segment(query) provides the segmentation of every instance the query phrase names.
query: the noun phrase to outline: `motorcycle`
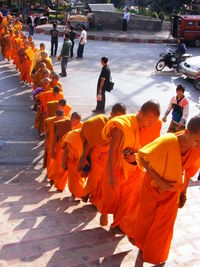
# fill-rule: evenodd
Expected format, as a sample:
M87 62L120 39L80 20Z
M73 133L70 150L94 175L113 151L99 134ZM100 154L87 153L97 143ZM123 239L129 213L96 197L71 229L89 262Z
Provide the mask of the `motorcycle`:
M177 64L176 51L175 52L170 49L167 49L167 53L162 53L159 55L161 59L158 61L155 67L157 71L162 71L166 66L170 69L175 69L177 68ZM187 53L183 54L182 59L181 57L181 62L182 62L191 57L193 56L190 54L185 54Z

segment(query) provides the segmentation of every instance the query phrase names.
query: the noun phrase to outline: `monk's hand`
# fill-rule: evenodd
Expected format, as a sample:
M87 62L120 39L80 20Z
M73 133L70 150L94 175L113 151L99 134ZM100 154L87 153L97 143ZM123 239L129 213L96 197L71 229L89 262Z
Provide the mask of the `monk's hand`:
M111 187L113 190L117 187L118 183L117 178L112 176L110 176L109 181L109 183Z
M184 125L185 124L179 123L178 124L179 128L182 128Z
M179 200L179 208L182 208L184 206L187 199L186 194L185 192L181 192Z
M162 119L163 122L166 122L167 121L167 117L165 115Z
M124 158L128 163L131 163L136 161L136 157L134 152L132 155L125 155Z
M177 186L177 182L175 181L166 181L162 179L158 179L160 180L157 180L157 183L159 187L161 192L164 191L172 191L173 188Z

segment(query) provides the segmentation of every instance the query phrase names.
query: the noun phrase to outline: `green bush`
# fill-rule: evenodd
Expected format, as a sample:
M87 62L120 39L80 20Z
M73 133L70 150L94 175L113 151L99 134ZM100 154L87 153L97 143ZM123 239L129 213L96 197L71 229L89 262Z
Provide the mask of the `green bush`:
M152 12L151 17L158 19L159 17L157 13L158 12L153 11L155 12Z

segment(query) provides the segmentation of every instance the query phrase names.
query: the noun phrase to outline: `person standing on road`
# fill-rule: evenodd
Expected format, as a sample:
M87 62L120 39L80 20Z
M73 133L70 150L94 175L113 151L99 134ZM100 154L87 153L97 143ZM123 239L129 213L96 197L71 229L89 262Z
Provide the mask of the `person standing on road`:
M185 43L184 43L182 38L179 38L178 40L178 44L176 52L175 50L175 55L177 59L177 72L181 71L180 70L180 65L183 54L187 53L186 52L186 48L187 50Z
M74 40L76 37L76 32L74 31L74 27L72 26L70 26L69 37L70 41L72 42L71 53L71 58L72 58L74 54L73 52L74 46L74 42L75 44Z
M176 96L172 97L168 108L162 120L164 123L165 121L166 123L168 114L173 110L172 113L172 120L168 129L168 132L172 132L172 133L180 131L185 129L186 120L187 120L189 113L189 102L187 98L184 95L185 88L180 84L179 84L176 89Z
M27 22L29 26L29 35L33 36L34 32L34 29L37 25L37 17L35 16L33 11L31 11L31 13L29 17L28 16L28 21Z
M126 33L128 25L129 19L130 21L130 14L128 8L127 7L122 11L124 11L123 14L122 30L123 33Z
M69 39L69 35L67 32L65 35L64 41L59 59L61 59L61 73L59 75L63 77L66 77L67 75L66 70L68 62L69 56L70 58L72 44L70 40Z
M59 31L57 29L57 24L55 23L53 24L53 28L54 29L50 30L51 38L51 56L54 56L52 55L56 56L57 52L58 44L58 39ZM55 50L54 50L54 46L55 46ZM54 51L54 52L53 54L53 49Z
M109 66L107 65L108 61L108 58L106 57L102 57L101 60L101 65L103 66L98 80L97 87L97 104L96 109L91 112L98 113L104 113L105 111L105 93L107 88L110 81L110 76L111 74Z
M82 58L83 56L84 47L87 41L87 35L86 28L83 24L81 27L81 32L79 45L77 51L77 58Z

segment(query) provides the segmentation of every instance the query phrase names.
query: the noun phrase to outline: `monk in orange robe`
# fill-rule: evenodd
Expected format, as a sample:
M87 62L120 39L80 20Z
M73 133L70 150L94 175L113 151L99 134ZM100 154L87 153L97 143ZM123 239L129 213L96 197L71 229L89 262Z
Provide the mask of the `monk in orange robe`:
M64 115L63 111L59 110L57 110L55 116L51 117L48 118L44 120L44 131L45 135L44 152L44 158L43 167L46 168L47 168L47 176L49 177L51 176L50 172L51 168L49 166L51 159L51 151L53 142L54 132L54 122L57 121L64 119Z
M37 111L35 118L35 127L38 131L38 139L42 138L41 137L41 133L43 129L43 119L42 114L43 116L43 110L41 106L44 99L43 94L48 91L52 89L50 88L49 87L50 83L50 79L46 78L45 77L42 81L42 92L41 92L34 96L35 105L36 113Z
M37 88L42 86L42 80L45 78L49 78L50 74L50 71L46 68L46 64L45 63L41 63L40 66L39 70L33 75L33 90L37 89ZM52 86L51 88L53 88Z
M56 85L60 87L60 91L63 92L63 89L62 84L63 83L59 82L59 76L57 74L53 73L52 78L51 76L52 80L50 86L50 87L54 88Z
M3 30L3 31L1 35L1 51L3 58L7 57L5 56L6 50L6 37L9 33L8 29L6 26Z
M20 64L19 68L20 72L20 80L24 82L26 82L26 71L29 60L26 52L29 49L30 45L29 47L29 43L30 42L26 41L25 40L23 48L21 48L19 54Z
M63 144L62 142L63 151L63 159L62 163L63 169L68 170L68 186L69 190L72 194L69 200L71 202L75 200L75 198L81 198L82 196L83 191L85 183L85 177L81 177L80 172L77 171L78 162L81 155L82 154L83 146L80 134L80 129L79 129L68 132L63 138Z
M20 33L17 29L15 32L15 38L12 39L12 48L13 46L12 55L12 59L14 60L13 63L14 64L16 65L17 49L17 42L19 42L20 37Z
M48 56L47 52L45 51L43 51L39 54L41 55L41 59L38 60L35 65L34 70L36 73L40 67L40 63L42 62L46 64L46 68L50 70L51 71L53 71L53 66L51 62L51 60Z
M17 29L20 33L22 30L22 24L17 17L14 22L14 27L16 31Z
M62 138L65 134L71 130L72 130L76 129L80 122L80 120L78 120L77 115L79 113L73 112L70 119L65 117L64 122L62 126L60 123L63 123L60 120L59 124L60 124L61 128L58 128L58 125L55 125L55 129L52 147L52 151L51 155L52 159L50 163L50 164L51 172L50 170L51 175L48 178L54 182L54 187L55 187L60 191L64 191L66 186L68 177L66 172L62 167L62 157L63 153L62 142Z
M86 185L83 192L83 196L82 198L86 203L89 197L91 203L92 202L95 206L98 199L99 193L99 189L101 182L102 175L104 168L106 164L108 151L108 143L103 140L102 135L102 131L105 125L109 119L106 115L98 115L91 118L83 123L83 126L81 130L81 136L84 144L83 153L80 164L79 168L84 170L85 166L89 165L88 160L89 158L91 162L91 168L89 172ZM118 103L113 106L110 114L110 118L121 115L126 113L126 108L122 103Z
M125 232L126 234L128 230L127 228L131 229L132 231L134 228L132 222L132 214L134 217L134 212L137 208L137 203L138 205L140 187L143 175L143 173L140 168L136 165L135 164L135 168L132 169L128 175L128 182L124 183L121 189L120 200L118 203L116 210L114 214L114 220L111 226L113 228L117 226L119 226L121 230ZM153 141L160 136L161 126L162 128L162 123L160 119L158 119L154 124L149 127L144 127L139 129L140 141L140 147L142 147L147 144ZM126 160L130 161L132 156L125 156ZM128 225L128 222L132 223Z
M45 51L45 45L44 43L40 43L40 48L35 54L32 62L31 71L31 75L34 74L35 74L35 69L34 71L35 65L41 58L41 52ZM45 65L46 67L46 64Z
M15 43L16 51L15 61L14 61L16 66L16 70L18 70L20 67L20 54L24 49L24 42L28 41L27 40L27 38L23 33L22 31L20 34L20 37L15 39Z
M98 208L101 213L100 224L105 226L108 222L108 213L114 214L114 219L116 215L115 223L126 214L126 209L129 209L127 201L125 196L130 185L132 185L133 191L130 196L133 196L132 202L138 202L134 200L134 191L137 197L141 179L138 172L137 164L135 158L135 154L140 147L140 129L153 126L158 120L160 113L160 105L155 101L151 100L143 104L140 110L137 114L125 115L114 118L107 123L104 128L102 134L104 139L111 143L110 144L108 155L108 163L105 170L104 177L102 180L102 197L98 204ZM120 202L121 198L125 199L125 205L122 207ZM134 177L135 181L132 181L131 177Z
M63 110L66 117L70 117L71 115L70 116L72 108L70 104L69 105L65 99L60 99L58 103L58 109Z
M54 90L50 90L46 92L41 93L39 97L40 103L40 111L42 115L43 119L47 118L46 117L47 111L47 102L52 101L54 101L59 100L64 98L64 96L62 92L60 92L60 87L58 86L56 86L52 89Z
M136 227L135 242L140 250L135 265L137 267L142 267L144 262L156 264L164 263L167 260L173 234L173 229L179 207L183 207L186 200L186 193L189 180L198 170L200 166L200 116L196 116L190 120L185 131L174 134L170 133L163 136L139 150L138 157L138 162L140 166L145 168L146 172L143 179L141 187L138 211L136 221ZM183 180L183 172L185 173Z
M5 50L6 48L5 54L6 59L7 57L8 63L12 58L13 44L13 40L15 36L14 33L15 32L11 29L10 28L9 33L5 38L6 38L6 46Z
M24 77L25 81L29 83L30 85L32 82L32 78L30 73L33 57L34 59L34 54L36 53L38 49L35 47L35 43L33 41L30 43L30 47L25 51L27 57L26 58L26 67L24 71Z

